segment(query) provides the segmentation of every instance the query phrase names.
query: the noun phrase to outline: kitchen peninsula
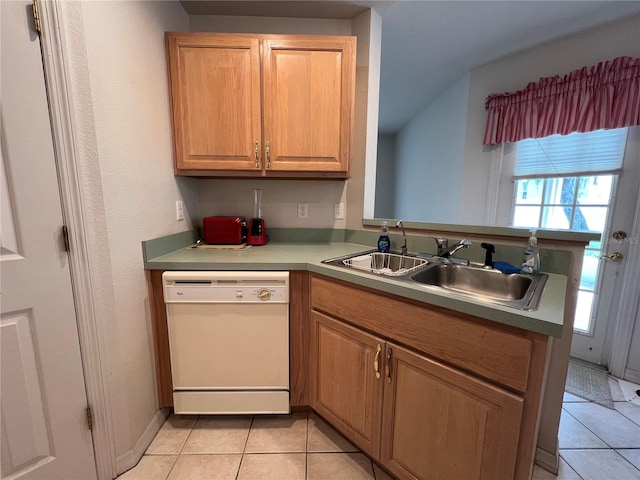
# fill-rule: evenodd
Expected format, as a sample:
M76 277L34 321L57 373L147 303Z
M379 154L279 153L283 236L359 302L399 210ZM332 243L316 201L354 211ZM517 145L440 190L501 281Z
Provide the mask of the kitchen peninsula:
M290 271L290 350L291 404L293 408L313 408L370 456L399 478L427 478L427 473L453 471L465 478L529 478L532 469L552 341L567 333L566 317L576 307L571 274L581 260L577 254L588 240L584 234L570 234L540 241L561 246L546 256L548 279L538 310L528 311L493 305L467 297L404 283L389 277L382 277L323 264L322 260L372 249L375 232L324 232L322 241L309 237L300 242L282 241L292 236L273 232L274 241L266 246L239 250L223 250L191 247L197 239L194 231L144 243L144 250L152 310L160 406L171 406L171 377L160 273L166 270L283 270ZM462 232L449 231L446 235L494 241L504 258L519 254L521 233L515 229L484 228ZM463 462L458 455L444 453L463 450L476 452ZM416 244L427 245L425 237L410 237L410 252ZM480 253L470 250L470 258Z

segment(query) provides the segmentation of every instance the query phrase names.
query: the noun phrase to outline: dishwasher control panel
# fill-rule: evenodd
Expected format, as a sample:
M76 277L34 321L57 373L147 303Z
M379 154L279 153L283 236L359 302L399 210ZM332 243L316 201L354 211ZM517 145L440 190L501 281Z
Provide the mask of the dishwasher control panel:
M164 298L166 303L289 303L289 272L242 272L164 272L163 277Z

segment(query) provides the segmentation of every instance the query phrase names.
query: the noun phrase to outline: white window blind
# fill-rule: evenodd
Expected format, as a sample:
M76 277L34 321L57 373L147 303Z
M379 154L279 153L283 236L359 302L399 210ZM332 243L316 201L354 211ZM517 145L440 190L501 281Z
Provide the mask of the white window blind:
M560 176L586 174L594 172L615 172L621 169L623 160L627 134L627 128L609 130L601 130L585 133L574 133L567 135L554 135L542 138L521 140L517 144L517 149L514 172L514 178L533 177Z

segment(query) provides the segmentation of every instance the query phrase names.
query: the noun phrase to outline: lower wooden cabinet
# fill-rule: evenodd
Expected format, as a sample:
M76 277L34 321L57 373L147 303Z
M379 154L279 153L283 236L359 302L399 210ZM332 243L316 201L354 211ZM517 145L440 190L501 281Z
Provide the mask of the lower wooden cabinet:
M380 370L384 345L384 341L355 328L316 312L312 312L312 328L311 367L314 372L312 402L313 408L346 433L366 453L375 459L379 458L382 399L383 385Z
M523 399L500 388L395 345L386 344L384 398L381 463L400 478L439 479L511 479L514 475Z
M365 452L400 478L415 479L513 479L522 411L523 399L500 388L415 353L318 312L312 312L312 367L314 371L315 389L312 400L314 409L339 428Z
M496 324L485 320L415 303L317 275L312 275L310 287L311 296L309 365L311 406L364 452L401 480L476 480L529 479L531 475L549 339L542 335Z

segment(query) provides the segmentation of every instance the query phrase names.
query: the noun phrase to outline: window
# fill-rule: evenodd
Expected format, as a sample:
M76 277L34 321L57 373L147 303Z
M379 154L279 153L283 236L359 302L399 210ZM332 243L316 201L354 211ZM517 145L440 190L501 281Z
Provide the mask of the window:
M602 233L605 228L609 204L617 175L596 175L592 176L521 179L515 181L515 198L512 226L523 227L557 229ZM600 241L592 241L585 250L574 325L574 329L589 333L592 310L602 246Z
M602 233L606 230L609 207L623 159L627 129L619 129L585 133L576 133L565 136L556 135L540 139L518 141L514 167L514 197L511 224L516 227L543 228ZM602 245L598 242L591 242L585 250L574 329L583 332L591 332L593 306L596 290Z

